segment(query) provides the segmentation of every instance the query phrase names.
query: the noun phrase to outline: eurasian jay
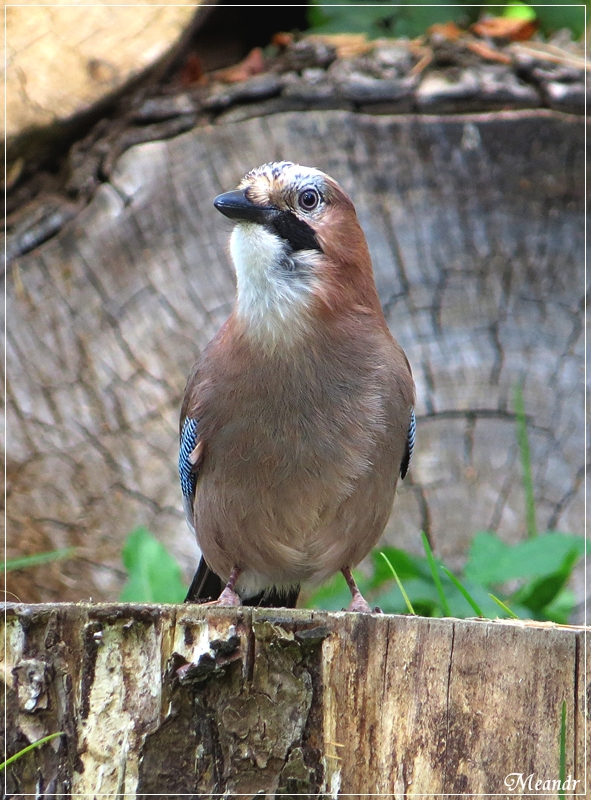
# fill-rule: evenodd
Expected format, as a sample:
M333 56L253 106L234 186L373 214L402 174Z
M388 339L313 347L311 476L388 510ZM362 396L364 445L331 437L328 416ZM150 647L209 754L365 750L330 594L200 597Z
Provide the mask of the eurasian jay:
M285 162L266 164L247 173L237 189L215 197L214 206L236 223L230 239L230 252L237 276L237 299L230 317L202 353L188 380L181 411L179 468L186 515L203 555L186 600L216 598L219 605L261 604L295 606L301 584L319 585L341 570L353 595L349 610L370 612L350 572L378 542L391 512L398 477L407 473L415 440L414 385L408 358L387 327L376 289L368 247L351 200L334 179L316 169Z

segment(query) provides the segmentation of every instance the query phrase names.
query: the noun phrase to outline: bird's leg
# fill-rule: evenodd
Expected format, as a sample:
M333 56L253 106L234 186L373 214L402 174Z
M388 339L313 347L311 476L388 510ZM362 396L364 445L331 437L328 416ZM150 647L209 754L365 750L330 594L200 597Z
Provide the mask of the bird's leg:
M241 569L235 566L232 570L226 585L216 602L215 605L228 606L240 606L241 602L240 598L234 590L236 582L241 572Z
M349 567L344 567L341 571L344 576L352 595L352 600L346 611L369 613L371 613L371 608L360 592L354 579L351 571Z

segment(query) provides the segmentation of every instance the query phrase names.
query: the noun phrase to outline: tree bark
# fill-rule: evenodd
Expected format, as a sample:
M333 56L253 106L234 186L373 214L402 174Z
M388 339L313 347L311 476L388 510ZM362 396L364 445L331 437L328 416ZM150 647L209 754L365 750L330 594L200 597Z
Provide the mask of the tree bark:
M350 794L381 793L398 798L426 794L475 796L479 794L524 795L529 789L509 786L518 779L547 782L560 780L561 704L566 706L566 798L585 793L585 718L585 634L581 629L539 624L278 610L221 609L187 606L87 605L9 606L6 620L7 744L9 756L46 734L62 730L64 735L24 756L7 769L8 795L109 797L144 798L150 795L204 797L217 795L334 797ZM546 794L557 795L556 783L546 784Z
M418 441L409 477L400 488L385 540L420 552L419 529L428 531L440 556L460 557L476 530L493 529L512 542L525 534L525 510L512 400L513 386L522 381L528 419L539 527L581 532L584 524L584 382L583 377L584 123L580 118L543 110L439 117L373 116L342 111L284 113L203 127L166 141L140 145L127 150L88 207L50 241L10 265L8 277L8 556L77 545L78 559L11 576L9 587L21 600L114 599L123 583L120 554L124 538L137 524L146 524L172 549L190 579L198 554L182 515L176 468L178 413L185 380L196 357L230 312L235 286L226 246L231 226L212 208L212 197L234 186L247 169L276 158L316 165L338 179L354 200L372 252L377 283L391 329L408 354L417 384Z

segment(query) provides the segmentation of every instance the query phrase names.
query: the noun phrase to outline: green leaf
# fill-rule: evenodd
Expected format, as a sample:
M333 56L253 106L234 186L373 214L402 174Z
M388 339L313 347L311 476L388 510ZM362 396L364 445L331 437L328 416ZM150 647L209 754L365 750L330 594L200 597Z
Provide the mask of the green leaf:
M485 618L494 619L498 617L498 606L491 598L487 588L469 581L464 577L461 584L468 590L472 598L477 604L482 611ZM455 600L456 599L452 598L452 609L454 616L465 617L474 615L471 607L468 613L466 603L464 600L464 607L465 611L458 613Z
M477 616L481 617L485 616L482 610L467 590L455 576L445 566L441 565L441 568L459 591L474 611Z
M568 0L560 0L552 4L526 4L513 0L506 5L490 2L474 5L466 1L450 5L443 0L427 4L402 4L371 0L366 3L340 0L312 0L308 10L308 23L313 33L365 33L370 39L385 37L414 37L424 34L431 25L451 21L466 25L477 20L483 11L525 19L538 18L543 34L548 35L563 28L569 28L577 40L584 33L585 7L571 4Z
M306 603L306 608L314 608L331 611L339 611L348 606L351 600L351 594L343 575L339 572L331 579L312 594Z
M438 616L441 612L439 605L439 596L431 580L427 581L419 578L405 580L405 591L416 614L423 616ZM385 613L404 614L408 613L407 607L398 587L394 581L388 590L372 598L371 603L380 607Z
M313 2L308 15L308 22L316 33L366 33L372 38L379 36L380 26L385 18L389 18L393 13L392 8L389 4L383 3L377 7L364 7L352 6L347 3L337 5L333 2Z
M378 550L373 550L371 554L373 569L373 575L368 584L368 589L376 589L392 580L392 573L383 558L382 552L402 581L409 578L428 577L429 573L426 560L420 557L412 555L402 550L389 546L385 546Z
M566 587L560 591L551 603L544 607L541 613L537 617L538 619L551 621L560 624L568 624L576 602L576 598L574 593L571 588Z
M445 594L443 590L442 584L437 570L437 566L426 534L422 531L421 535L427 559L431 572L434 583L437 589L445 616L451 616L451 611Z
M523 586L512 595L512 599L520 603L525 606L533 612L539 612L555 598L564 585L567 578L559 572L552 575L537 579Z
M522 587L513 595L515 600L535 612L539 612L553 601L570 577L574 565L580 556L575 550L571 550L567 554L560 568L555 572L537 579Z
M324 13L322 8L317 2L313 2L308 6L307 19L309 28L317 32L325 25L330 22L330 17Z
M417 615L402 584L400 579L396 571L389 560L385 553L382 551L380 554L395 578L397 584L403 597L408 610L411 615Z
M486 586L498 582L498 574L503 574L508 558L509 545L503 542L495 533L488 531L481 531L476 533L469 548L468 559L464 569L464 574L472 581Z
M128 573L128 580L124 587L119 600L125 602L182 603L187 591L182 580L180 567L162 544L144 527L139 527L128 535L122 555L124 565Z
M505 544L494 532L484 531L476 534L470 546L468 561L463 572L471 581L487 586L500 585L513 579L541 577L553 575L571 553L576 553L577 559L583 556L585 549L585 538L558 532L549 532L532 539L512 545Z
M507 18L522 19L528 21L536 19L536 14L530 6L518 0L511 0L503 11L502 16Z
M447 575L443 575L441 579L443 591L447 600L451 616L459 618L473 617L475 610L462 592ZM484 617L492 619L498 617L498 607L490 597L486 589L481 586L462 579L461 585L481 611ZM436 616L443 616L443 611L439 600L436 611ZM446 568L440 565L440 569L445 570ZM527 613L531 616L531 612Z
M8 560L1 563L1 568L7 571L23 569L40 565L59 560L73 557L77 549L75 546L66 548L45 552Z

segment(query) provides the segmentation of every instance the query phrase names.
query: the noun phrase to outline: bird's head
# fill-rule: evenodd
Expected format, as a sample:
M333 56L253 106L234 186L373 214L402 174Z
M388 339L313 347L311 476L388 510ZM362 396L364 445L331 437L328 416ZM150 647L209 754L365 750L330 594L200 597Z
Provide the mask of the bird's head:
M247 174L235 190L218 196L214 201L215 207L236 223L230 242L230 249L237 275L237 315L253 329L284 338L313 325L320 315L350 311L354 307L376 310L379 306L368 249L351 200L337 182L319 170L286 162L275 162L258 167Z

